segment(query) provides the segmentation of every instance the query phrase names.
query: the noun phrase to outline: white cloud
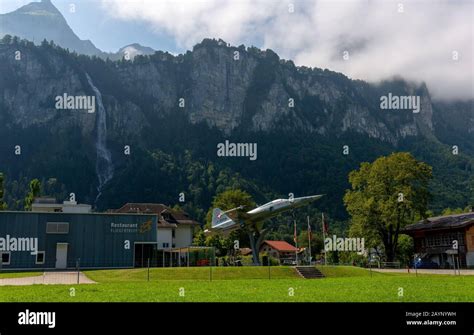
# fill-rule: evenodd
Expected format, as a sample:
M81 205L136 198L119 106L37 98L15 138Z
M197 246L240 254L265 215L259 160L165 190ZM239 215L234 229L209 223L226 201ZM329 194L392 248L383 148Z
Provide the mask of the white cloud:
M426 82L433 96L437 98L474 98L473 38L474 4L469 0L448 1L358 0L333 1L323 0L181 0L177 1L143 0L102 0L102 5L111 16L125 20L140 20L148 23L156 31L165 32L174 37L180 47L189 48L207 37L221 38L234 45L254 43L266 48L271 48L283 58L293 59L297 65L315 66L342 72L350 77L374 82L398 75L410 80ZM459 52L459 61L452 61L453 50ZM398 13L398 3L404 3L404 13ZM346 49L349 53L350 59L345 61L342 56ZM294 4L294 13L289 12L289 4Z

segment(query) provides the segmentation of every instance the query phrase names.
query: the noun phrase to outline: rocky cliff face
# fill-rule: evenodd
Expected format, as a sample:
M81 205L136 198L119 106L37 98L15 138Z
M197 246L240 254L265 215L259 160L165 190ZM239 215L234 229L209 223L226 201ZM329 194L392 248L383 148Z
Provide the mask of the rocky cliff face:
M16 126L27 128L32 125L54 125L51 130L73 125L81 129L82 135L91 136L95 128L95 115L65 111L59 111L54 108L54 98L65 93L72 95L92 95L91 90L84 77L87 71L103 94L109 122L111 139L138 136L143 129L152 127L161 118L172 118L183 114L191 124L204 123L228 136L234 133L282 131L337 136L349 132L354 132L395 145L407 137L420 136L432 139L440 138L446 141L455 141L454 133L471 140L474 135L474 114L473 101L448 103L433 103L426 85L409 83L401 79L389 80L376 85L350 79L341 74L326 70L297 67L290 61L282 60L271 50L230 46L222 40L205 40L184 55L174 56L135 44L123 48L114 54L102 53L89 41L81 41L71 29L62 15L49 0L27 4L13 12L1 15L0 35L11 34L39 42L45 38L62 47L87 55L97 55L103 59L109 58L115 62L88 59L71 55L51 46L35 47L30 44L8 41L0 46L0 66L2 70L0 78L0 105L4 119ZM391 94L397 96L420 96L420 110L417 114L409 110L380 109L380 98ZM128 50L131 61L120 61ZM15 58L16 52L20 52L20 59Z
M70 96L92 96L93 92L85 77L85 71L69 59L67 54L58 53L52 48L40 48L29 45L0 45L0 59L2 59L2 75L0 79L0 102L2 116L7 118L11 127L26 129L34 125L46 126L53 132L67 126L79 127L84 136L92 136L95 126L96 114L91 114L84 110L59 110L55 108L56 97L66 94ZM138 107L129 101L120 102L112 95L106 95L104 98L111 129L111 134L116 133L119 137L124 131L139 131L146 123ZM19 55L19 59L14 58Z
M191 123L205 123L228 135L236 131L277 131L317 133L323 135L336 135L352 131L395 144L401 139L411 136L434 137L433 103L425 85L416 85L399 79L374 85L352 80L339 73L319 69L297 68L290 62L281 60L271 50L263 51L254 48L230 47L223 41L205 40L188 53L176 56L160 52L148 57L139 56L135 61L114 63L73 57L52 47L36 47L19 44L0 45L0 57L2 72L0 102L14 124L22 127L54 121L59 126L64 123L73 123L80 127L85 135L94 131L95 117L84 112L59 111L54 108L54 98L65 93L72 95L91 95L92 91L85 79L85 72L89 71L98 88L102 91L111 129L111 135L138 134L143 127L150 126L154 117L169 117L182 112ZM420 110L417 114L410 110L380 109L380 97L390 94L400 96L420 96ZM467 117L463 127L467 134L472 134L473 118L469 108L460 109L450 107L457 119ZM21 51L21 59L14 59L17 51ZM447 110L446 104L437 110Z

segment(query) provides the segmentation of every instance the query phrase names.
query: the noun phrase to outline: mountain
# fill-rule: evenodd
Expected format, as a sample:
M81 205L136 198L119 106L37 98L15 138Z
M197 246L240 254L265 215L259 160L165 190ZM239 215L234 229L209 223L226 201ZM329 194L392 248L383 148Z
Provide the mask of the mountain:
M52 41L63 48L82 54L92 56L97 56L105 59L118 60L124 57L130 57L131 60L137 55L149 55L155 52L153 49L136 43L130 44L121 48L116 52L104 52L99 49L89 40L81 40L69 26L63 15L53 4L50 0L41 0L41 2L32 2L12 12L4 14L0 14L0 38L6 35L17 36L34 42L39 45L43 40Z
M123 57L127 56L130 60L131 59L135 58L135 56L140 55L151 55L155 53L155 50L149 47L146 47L141 45L137 43L134 43L129 45L120 48L116 55L120 55Z
M40 43L44 39L53 41L57 44L72 51L87 55L98 55L102 52L89 40L81 40L71 29L63 16L50 0L43 0L40 2L32 2L10 13L0 14L0 36L7 34L27 39L36 43Z
M160 50L151 55L138 55L132 60L107 60L72 54L47 42L37 47L31 42L4 38L0 47L0 168L7 176L7 200L11 208L19 205L13 201L21 197L30 178L42 178L44 192L64 198L72 192L80 201L94 203L98 209L116 208L126 202L158 202L175 205L182 191L187 200L179 205L202 221L214 195L228 187L239 187L251 192L259 203L280 196L322 193L327 194L312 211L323 210L333 219L344 220L348 217L341 202L348 185L347 174L364 162L395 151L409 151L434 167L432 210L438 212L447 207L463 207L474 204L474 116L473 101L434 102L426 85L410 83L398 78L375 84L350 79L342 74L316 68L297 67L290 61L282 60L271 50L229 46L224 41L207 39L184 54L175 56ZM96 112L55 109L56 97L66 94L73 96L100 96L105 116L96 107ZM253 161L246 157L218 157L216 147L227 140L236 143L257 143L259 156ZM408 110L384 110L380 108L380 97L390 95L420 95L419 113ZM97 163L104 151L110 152L113 176L100 191ZM11 56L18 50L23 55L20 61ZM21 146L21 155L14 154L16 146ZM98 138L106 148L99 151ZM453 145L458 146L459 154L453 154ZM349 150L348 156L342 152L346 145Z

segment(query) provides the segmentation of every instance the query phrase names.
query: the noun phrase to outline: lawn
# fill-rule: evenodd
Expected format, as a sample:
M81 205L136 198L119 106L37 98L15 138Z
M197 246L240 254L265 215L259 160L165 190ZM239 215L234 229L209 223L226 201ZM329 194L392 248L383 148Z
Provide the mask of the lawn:
M86 285L38 285L26 287L0 287L0 301L53 302L185 302L351 302L456 302L466 301L474 302L474 276L427 275L372 273L364 269L349 267L328 267L321 268L327 277L322 279L308 280L299 278L290 267L272 267L271 280L268 279L268 268L242 267L213 269L213 281L209 280L209 268L154 269L150 270L150 281L147 282L147 269L86 271L86 275L99 283ZM75 287L75 296L70 295L70 287Z

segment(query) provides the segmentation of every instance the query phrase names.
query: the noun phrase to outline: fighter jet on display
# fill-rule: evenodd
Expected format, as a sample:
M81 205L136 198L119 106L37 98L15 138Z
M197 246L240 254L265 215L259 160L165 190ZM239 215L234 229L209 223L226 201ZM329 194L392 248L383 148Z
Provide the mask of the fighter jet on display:
M313 195L304 197L284 199L277 199L260 206L249 211L245 211L244 207L240 206L226 211L216 208L213 211L211 226L211 229L205 231L205 233L218 232L226 235L235 230L245 226L254 225L258 225L266 220L274 217L286 211L301 207L321 198L324 195Z

